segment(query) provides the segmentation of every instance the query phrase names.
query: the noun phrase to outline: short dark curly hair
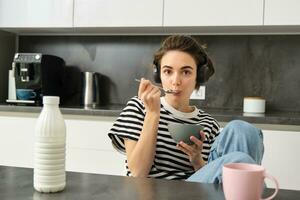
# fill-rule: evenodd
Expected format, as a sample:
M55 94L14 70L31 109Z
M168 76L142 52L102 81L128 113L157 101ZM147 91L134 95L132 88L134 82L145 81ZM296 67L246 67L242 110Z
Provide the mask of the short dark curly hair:
M209 77L211 77L214 73L215 72L213 64L211 60L208 56L203 47L199 44L197 40L190 36L184 35L173 35L168 37L162 42L161 46L156 52L155 51L153 64L159 67L160 67L162 57L163 57L168 51L175 50L181 51L187 53L193 57L197 66L197 70L199 70L202 66L206 65L208 68L208 73L206 77L207 80L202 80L203 82L207 81ZM198 89L200 85L199 81L196 82L196 84L195 88ZM199 77L196 77L198 81Z

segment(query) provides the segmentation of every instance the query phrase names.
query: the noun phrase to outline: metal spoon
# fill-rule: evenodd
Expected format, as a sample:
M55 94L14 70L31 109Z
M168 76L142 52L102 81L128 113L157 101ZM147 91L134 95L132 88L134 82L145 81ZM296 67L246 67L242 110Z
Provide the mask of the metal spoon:
M159 86L155 85L157 87L165 92L165 93L170 94L171 94L176 92L171 89L166 90L163 88ZM140 82L142 81L139 79L135 79L135 81Z

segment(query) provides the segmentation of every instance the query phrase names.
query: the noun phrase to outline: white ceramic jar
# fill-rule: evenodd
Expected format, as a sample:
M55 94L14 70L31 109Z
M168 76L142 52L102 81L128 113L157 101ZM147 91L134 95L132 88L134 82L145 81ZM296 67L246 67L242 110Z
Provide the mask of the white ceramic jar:
M264 98L260 97L246 97L244 98L243 107L243 111L246 113L265 113L265 104L266 102Z
M44 105L39 117L38 117L35 129L34 146L34 188L38 191L47 193L52 192L56 192L60 191L64 189L66 184L65 162L66 152L66 128L64 120L58 106L59 104L59 97L53 96L43 96L43 103Z

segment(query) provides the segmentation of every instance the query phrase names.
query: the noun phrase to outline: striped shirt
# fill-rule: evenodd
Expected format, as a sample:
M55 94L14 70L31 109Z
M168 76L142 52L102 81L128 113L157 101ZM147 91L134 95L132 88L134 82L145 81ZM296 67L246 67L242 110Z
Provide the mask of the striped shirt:
M219 125L217 121L208 114L201 110L194 107L194 111L189 113L184 113L177 110L167 103L163 97L161 97L160 121L159 121L155 155L153 164L149 173L148 177L171 179L186 179L195 172L193 167L191 164L187 155L176 147L176 143L172 138L168 130L168 123L172 122L188 124L201 124L204 128L203 132L205 133L206 139L203 144L202 156L205 162L207 161L211 146L219 132ZM113 146L118 150L125 153L124 137L125 138L138 141L143 125L144 119L146 112L145 108L141 100L134 96L127 104L113 125L108 134L112 141ZM126 159L127 177L132 175L128 167Z

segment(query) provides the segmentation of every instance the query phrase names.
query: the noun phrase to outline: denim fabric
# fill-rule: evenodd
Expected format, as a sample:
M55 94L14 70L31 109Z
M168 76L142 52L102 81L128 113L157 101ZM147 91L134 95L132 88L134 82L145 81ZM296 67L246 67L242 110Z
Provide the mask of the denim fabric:
M250 124L246 122L239 120L234 120L227 124L216 139L213 144L211 148L210 153L207 164L203 167L197 171L191 176L186 180L192 182L215 183L222 183L222 168L224 164L229 163L244 163L261 164L262 159L264 151L263 139L263 135L261 130Z

